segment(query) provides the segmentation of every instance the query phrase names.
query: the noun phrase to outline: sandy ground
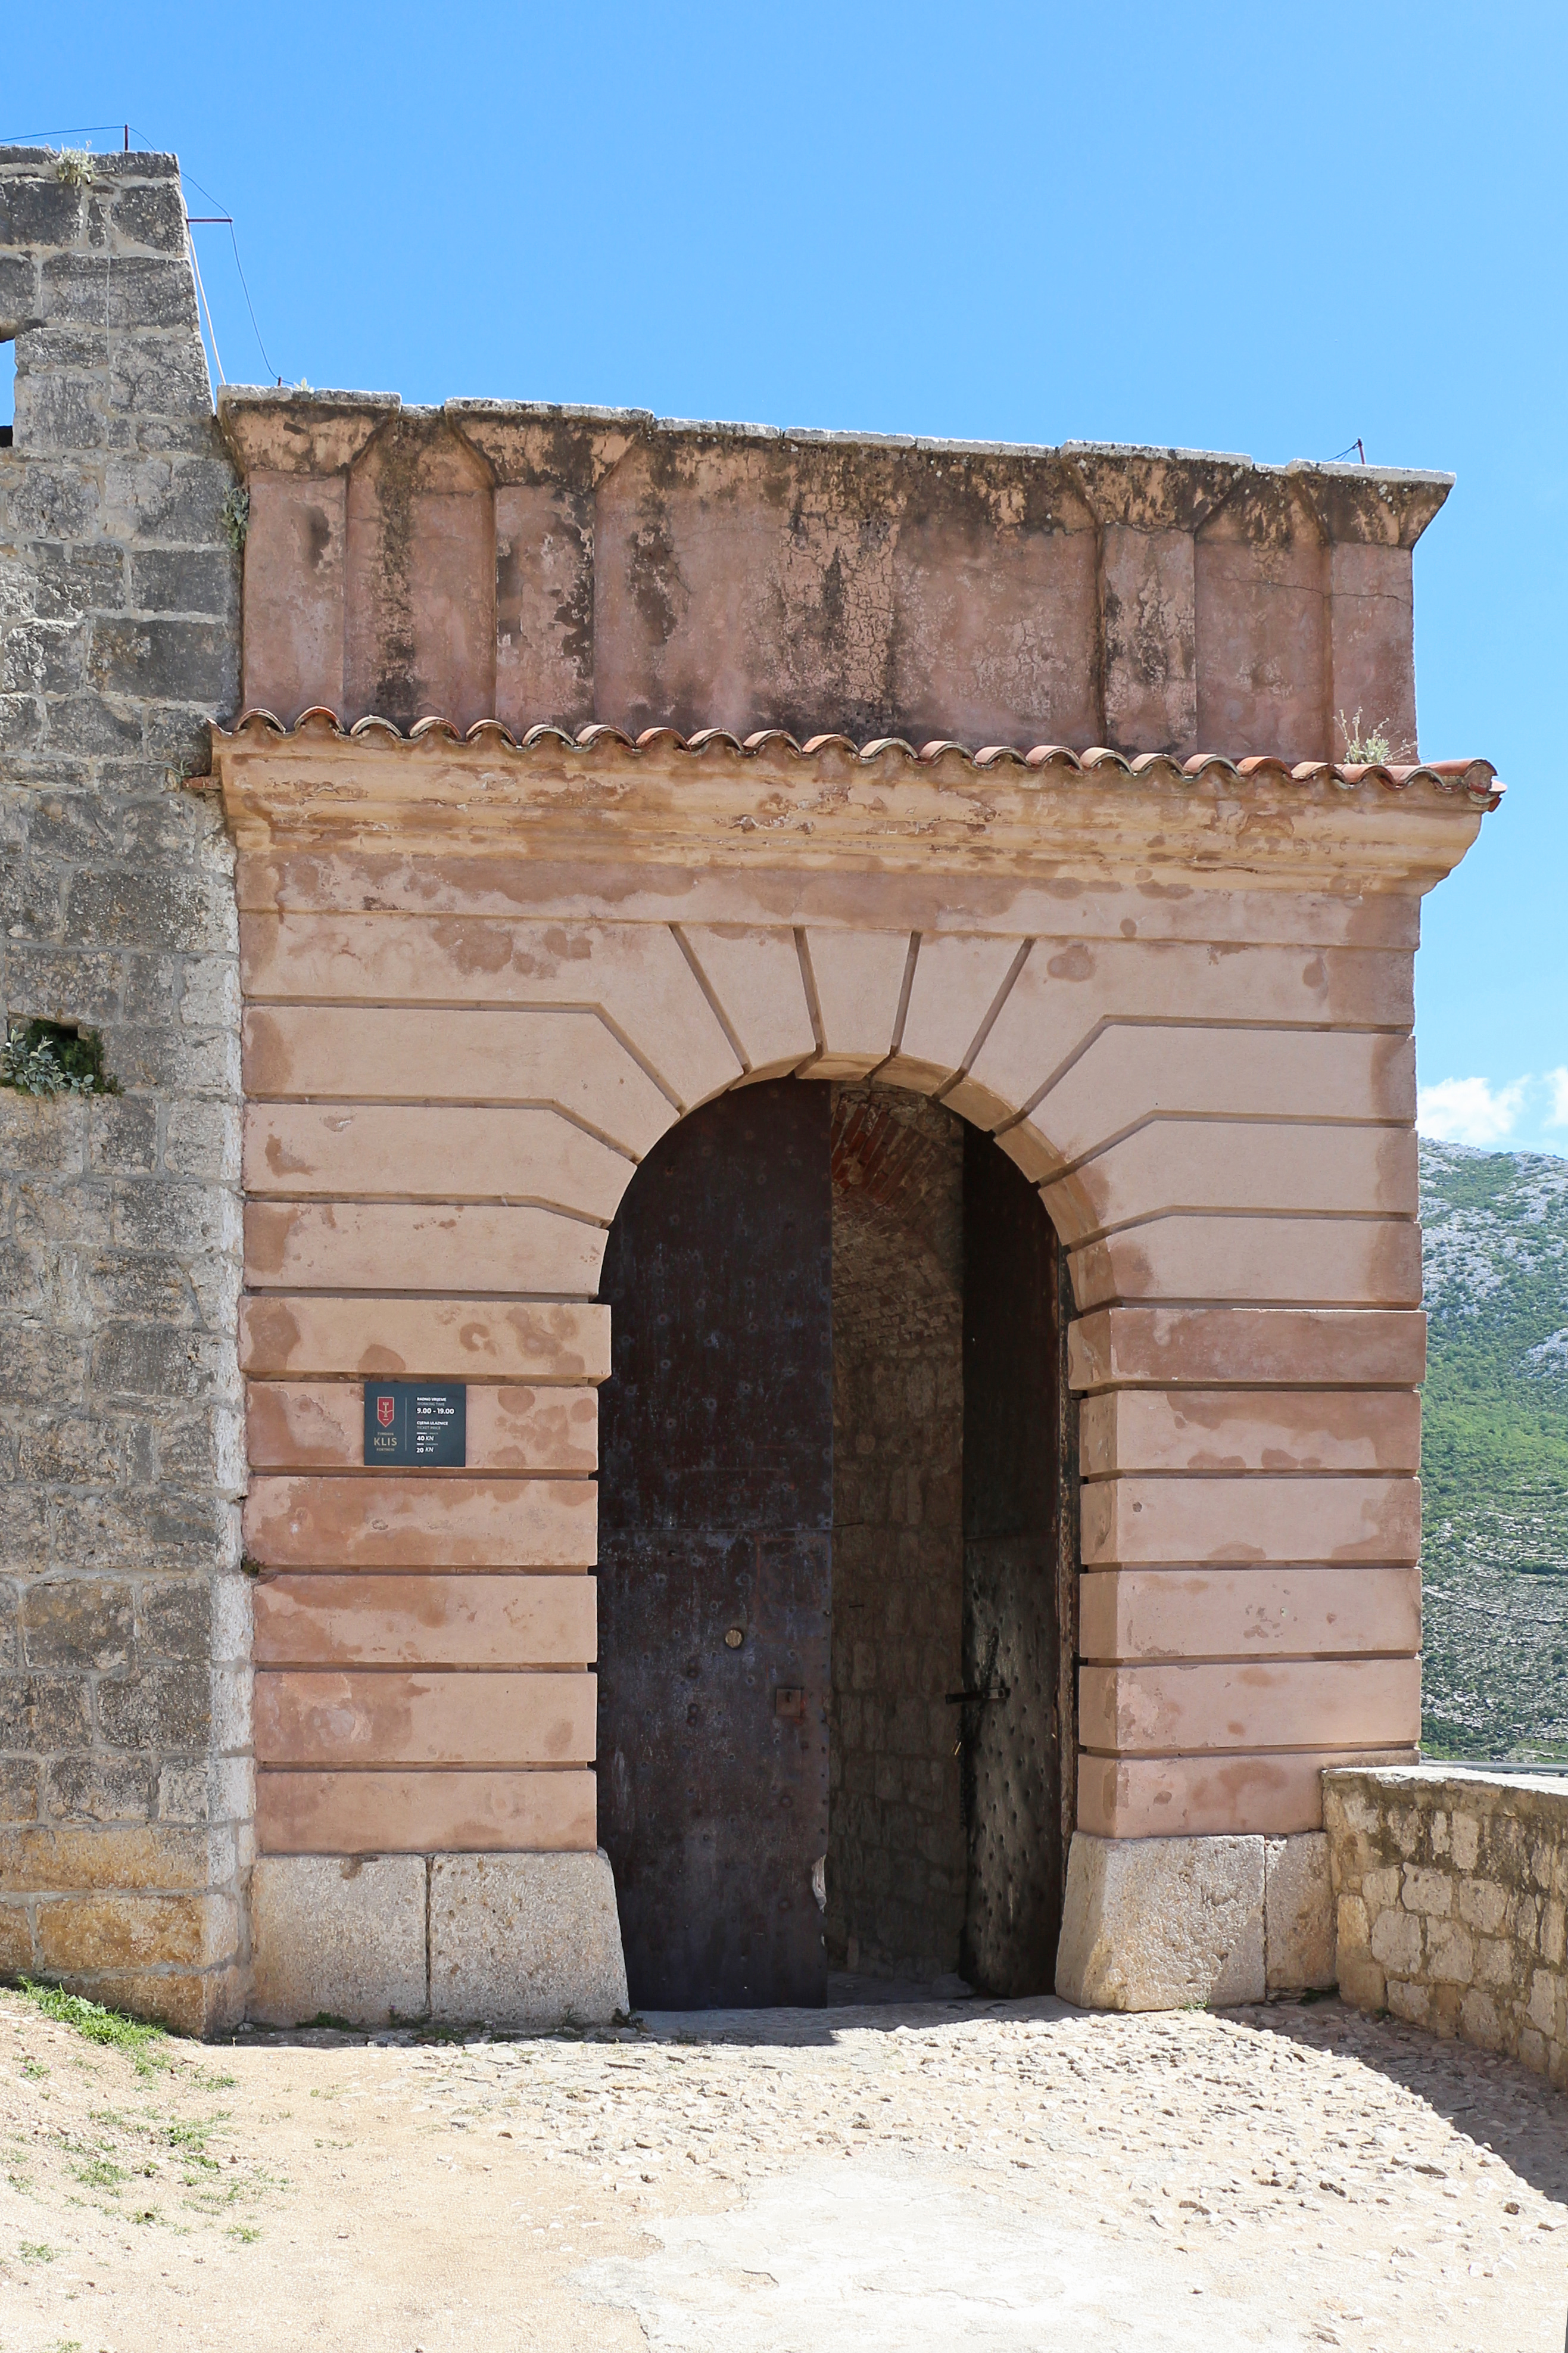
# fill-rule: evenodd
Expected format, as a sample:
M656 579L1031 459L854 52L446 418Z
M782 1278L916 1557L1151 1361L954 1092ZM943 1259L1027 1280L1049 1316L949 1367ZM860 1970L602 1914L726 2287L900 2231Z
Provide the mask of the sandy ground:
M1517 2066L1324 2004L1143 2018L1090 2017L1049 2001L648 2018L642 2031L521 2041L299 2034L205 2047L170 2041L149 2073L0 1994L0 2353L165 2353L171 2348L444 2353L454 2348L672 2348L696 2353L921 2353L930 2347L1086 2353L1342 2346L1426 2353L1562 2353L1568 2322L1568 2102Z

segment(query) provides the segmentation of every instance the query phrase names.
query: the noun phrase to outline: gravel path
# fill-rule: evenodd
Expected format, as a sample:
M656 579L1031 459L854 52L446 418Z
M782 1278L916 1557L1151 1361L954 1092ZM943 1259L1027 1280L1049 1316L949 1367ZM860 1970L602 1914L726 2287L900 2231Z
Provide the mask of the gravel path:
M0 2353L163 2353L170 2346L299 2348L678 2348L689 2353L910 2353L910 2348L1153 2348L1352 2346L1390 2353L1562 2353L1568 2311L1568 2101L1512 2064L1349 2012L1337 2003L1143 2018L1092 2017L1048 2001L647 2018L639 2032L524 2041L252 2037L214 2051L172 2042L151 2076L0 1995Z

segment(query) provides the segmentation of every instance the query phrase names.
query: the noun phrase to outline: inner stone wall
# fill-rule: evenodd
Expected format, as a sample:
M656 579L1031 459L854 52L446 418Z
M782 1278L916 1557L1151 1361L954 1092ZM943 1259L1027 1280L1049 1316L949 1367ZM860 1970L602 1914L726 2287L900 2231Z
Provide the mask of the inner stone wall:
M958 1969L967 1870L957 1740L961 1713L946 1697L961 1687L963 1611L963 1123L939 1106L899 1089L835 1085L833 1122L834 1556L826 1939L830 1968L925 1980Z

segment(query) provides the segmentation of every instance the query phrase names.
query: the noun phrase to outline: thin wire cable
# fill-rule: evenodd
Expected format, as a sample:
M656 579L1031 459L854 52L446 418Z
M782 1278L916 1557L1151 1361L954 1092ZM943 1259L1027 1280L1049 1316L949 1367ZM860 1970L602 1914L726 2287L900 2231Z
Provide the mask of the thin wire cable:
M270 359L262 338L240 258L235 225L231 216L226 223L230 227L236 263L256 337L268 374L281 382L281 377ZM201 183L182 164L181 168L182 180L186 180L221 213L231 216L231 207ZM139 126L131 125L139 137L143 136Z
M8 134L0 138L0 145L26 145L36 142L43 142L52 139L85 136L100 132L121 130L123 126L119 122L104 125L82 126L19 134Z
M255 334L268 376L277 375L278 382L281 384L281 375L274 368L262 339L240 258L233 219L229 223L237 269L245 295Z
M210 306L207 300L196 254L194 238L187 229L187 237L197 288L206 317L208 332L218 373L220 385L226 385L226 379L216 343Z

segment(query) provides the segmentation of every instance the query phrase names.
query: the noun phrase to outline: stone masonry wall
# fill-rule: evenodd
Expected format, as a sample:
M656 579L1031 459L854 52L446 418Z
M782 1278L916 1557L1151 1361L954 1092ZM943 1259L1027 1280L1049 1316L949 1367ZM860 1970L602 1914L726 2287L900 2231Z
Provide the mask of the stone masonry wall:
M1568 1968L1565 1965L1565 1914L1568 1910L1568 1783L1437 1767L1336 1770L1324 1776L1325 1815L1337 1911L1340 1990L1344 2000L1512 2056L1568 2089Z
M945 1698L963 1683L963 1127L950 1112L896 1088L837 1086L833 1126L834 1540L827 1943L831 1968L924 1980L957 1970L965 1905L966 1854L956 1740L959 1713Z
M206 768L206 722L233 709L238 679L238 557L224 519L235 477L212 417L175 160L150 154L96 158L89 185L73 185L47 151L0 150L0 339L16 343L13 446L0 446L0 823L4 843L0 1011L100 1029L120 1095L86 1101L0 1093L0 1971L35 1970L196 2031L240 2014L249 1839L248 1609L235 1507L244 1479L234 1333L239 1278L237 983L230 853L218 806L185 782Z

